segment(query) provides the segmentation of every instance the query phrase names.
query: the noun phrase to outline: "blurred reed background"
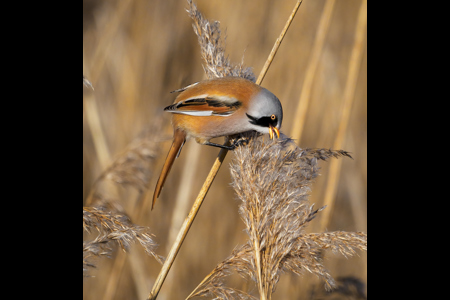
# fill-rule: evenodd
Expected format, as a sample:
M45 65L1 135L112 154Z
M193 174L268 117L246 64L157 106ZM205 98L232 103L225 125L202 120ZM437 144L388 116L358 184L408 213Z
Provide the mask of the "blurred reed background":
M171 142L172 131L169 114L163 114L162 109L173 102L175 95L169 92L205 78L197 38L193 31L185 0L122 1L97 1L83 0L83 73L96 90L83 87L83 206L90 205L93 193L103 200L114 200L117 209L125 212L134 224L149 227L159 245L156 253L166 256L179 229L218 153L218 149L199 145L189 141L176 161L154 210L150 210L152 192ZM326 230L367 231L367 49L366 26L357 26L362 0L304 0L262 84L280 99L284 110L282 133L294 138L300 137L299 146L306 148L339 148L350 152L355 160L343 158L320 163L322 175L313 184L310 201L320 208L327 200L328 207L310 224L310 233ZM160 292L158 299L184 299L216 265L228 256L236 245L244 243L246 237L238 212L238 203L230 186L231 180L228 165L234 153L230 152L221 168ZM296 1L196 0L197 8L210 20L217 20L221 23L222 37L226 36L226 53L234 64L244 60L245 66L252 67L257 78ZM83 281L83 299L146 299L161 266L139 246L135 244L128 253L116 249L110 259L101 258ZM127 181L123 173L108 174L105 178L122 184L94 184L112 163L137 147L142 136L153 142L146 146L147 162L145 170L139 169L145 176ZM300 277L285 273L278 284L274 299L299 299L320 298L323 284L310 274ZM367 284L367 253L358 252L359 257L346 258L327 252L325 265L335 278L350 277ZM245 290L248 283L236 277L232 285ZM321 286L311 297L311 286Z

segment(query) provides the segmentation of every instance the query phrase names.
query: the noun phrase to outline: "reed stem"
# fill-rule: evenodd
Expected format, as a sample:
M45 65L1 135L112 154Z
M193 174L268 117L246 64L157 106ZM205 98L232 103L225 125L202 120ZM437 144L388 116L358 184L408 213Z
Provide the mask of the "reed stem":
M267 60L261 71L259 76L257 80L256 79L256 84L261 84L266 74L268 69L272 62L286 33L294 18L296 13L298 10L303 0L298 0L282 31L277 39Z
M182 244L195 218L212 183L228 151L225 149L221 149L217 158L212 167L210 172L203 185L190 211L183 224L163 266L157 278L148 298L150 300L154 300L157 296L166 277Z
M344 101L341 119L336 137L333 145L334 149L341 149L344 143L350 117L351 109L354 101L354 97L357 84L358 74L360 68L364 46L363 43L365 35L365 30L367 22L367 0L363 0L358 13L358 17L355 32L355 39L350 57L349 68L344 93ZM319 232L323 232L327 228L334 206L340 170L342 164L341 160L334 160L330 162L330 168L328 174L327 185L325 191L324 204L328 208L323 212Z

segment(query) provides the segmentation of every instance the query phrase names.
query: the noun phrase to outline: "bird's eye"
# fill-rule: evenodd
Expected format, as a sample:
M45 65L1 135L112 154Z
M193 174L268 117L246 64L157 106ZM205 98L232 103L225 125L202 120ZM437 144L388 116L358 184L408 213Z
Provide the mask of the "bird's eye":
M276 116L273 114L270 116L271 120L276 120Z

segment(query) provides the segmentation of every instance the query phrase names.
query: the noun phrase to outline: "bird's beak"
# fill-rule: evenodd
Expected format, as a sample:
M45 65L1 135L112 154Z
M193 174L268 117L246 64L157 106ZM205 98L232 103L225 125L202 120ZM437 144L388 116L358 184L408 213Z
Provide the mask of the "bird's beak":
M280 134L278 129L277 128L272 126L273 125L269 125L269 133L270 139L274 139L276 133L277 138L279 138Z

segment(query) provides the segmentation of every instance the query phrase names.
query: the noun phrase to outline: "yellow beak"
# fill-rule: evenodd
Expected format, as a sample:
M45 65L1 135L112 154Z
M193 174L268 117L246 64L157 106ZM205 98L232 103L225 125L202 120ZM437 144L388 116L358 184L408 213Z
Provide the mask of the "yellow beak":
M273 125L269 125L269 135L270 139L274 139L275 133L277 137L278 139L280 135L278 128L277 130L277 128L272 126Z

